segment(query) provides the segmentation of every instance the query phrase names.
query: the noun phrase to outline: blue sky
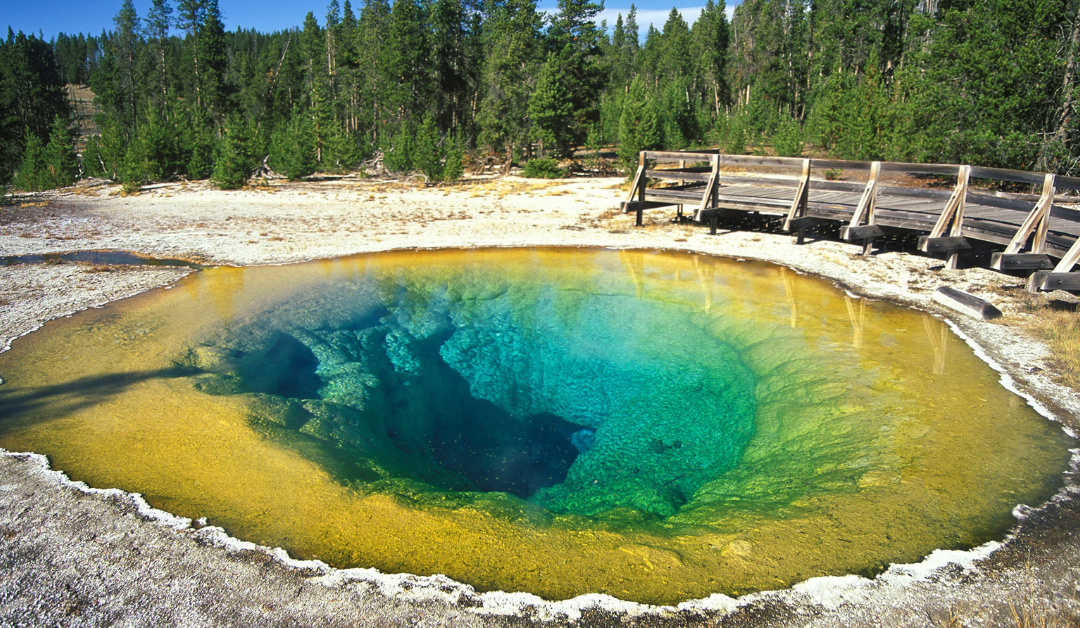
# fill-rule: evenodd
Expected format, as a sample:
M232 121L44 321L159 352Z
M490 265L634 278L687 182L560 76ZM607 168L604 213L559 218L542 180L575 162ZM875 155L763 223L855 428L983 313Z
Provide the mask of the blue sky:
M0 27L6 35L6 27L29 34L41 32L47 40L59 33L98 33L113 26L112 19L119 10L122 0L4 0L4 7L0 12ZM227 30L234 30L239 27L268 31L279 30L301 25L308 11L313 12L322 25L328 0L219 0ZM636 3L638 10L638 20L643 36L650 23L661 29L672 7L678 5L667 0L642 0ZM618 13L626 14L632 0L609 0L600 18L607 18L609 26L613 26ZM680 6L680 11L688 23L693 23L699 15L704 2L697 0L690 0L689 6ZM152 0L133 0L139 17L145 17ZM556 1L540 0L540 9L556 10ZM364 0L351 0L357 13Z

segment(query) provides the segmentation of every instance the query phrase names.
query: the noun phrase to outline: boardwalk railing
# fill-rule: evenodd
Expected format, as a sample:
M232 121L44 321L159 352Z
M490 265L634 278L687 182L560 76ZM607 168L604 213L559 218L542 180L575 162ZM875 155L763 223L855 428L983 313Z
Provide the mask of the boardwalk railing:
M645 209L676 206L679 217L690 206L693 220L708 223L713 234L720 219L740 211L782 216L785 231L795 232L801 245L806 228L822 223L841 223L844 240L862 243L868 253L875 238L902 231L923 232L918 245L923 252L948 255L948 268L955 268L960 251L971 248L971 239L1005 247L992 255L991 267L1000 271L1031 271L1029 290L1080 290L1080 273L1070 272L1080 258L1080 211L1062 206L1068 199L1054 195L1061 191L1080 191L1080 178L964 165L921 164L727 155L708 152L643 151L623 211L636 214L640 226ZM995 194L969 187L970 180L996 180L1041 187L1041 194ZM830 180L835 172L854 173L866 182ZM950 190L928 185L945 179L956 181ZM887 184L898 175L906 175L903 186ZM909 187L911 181L928 180L927 186ZM649 180L675 183L649 187Z

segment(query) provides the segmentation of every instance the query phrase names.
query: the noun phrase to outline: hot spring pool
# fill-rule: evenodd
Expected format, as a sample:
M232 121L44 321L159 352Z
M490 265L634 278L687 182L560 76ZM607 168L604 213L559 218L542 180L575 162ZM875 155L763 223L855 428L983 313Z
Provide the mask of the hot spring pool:
M552 600L596 592L655 604L781 587L815 576L877 572L892 562L916 562L935 548L968 548L1006 533L1015 504L1040 504L1057 490L1074 442L999 383L999 377L936 317L894 305L851 297L825 281L772 265L670 253L567 249L522 249L386 253L278 267L209 269L163 289L51 323L0 356L0 447L42 453L75 480L141 493L155 507L220 526L237 537L338 566L449 576L483 590L528 591Z

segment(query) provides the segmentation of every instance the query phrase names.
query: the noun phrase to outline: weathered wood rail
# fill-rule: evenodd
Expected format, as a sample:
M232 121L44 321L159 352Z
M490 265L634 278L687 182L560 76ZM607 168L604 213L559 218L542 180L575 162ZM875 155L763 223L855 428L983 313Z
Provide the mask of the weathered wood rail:
M1080 258L1080 211L1060 205L1070 199L1054 195L1061 191L1080 191L1080 178L964 165L923 164L726 155L713 152L677 152L643 151L623 212L636 214L640 226L645 209L676 206L681 217L686 206L693 207L692 219L708 224L715 235L719 219L740 211L783 216L784 231L795 232L801 245L805 229L821 223L840 223L844 240L862 243L868 253L875 238L903 231L923 233L918 248L927 253L948 255L947 267L955 269L960 251L971 248L971 239L1004 247L992 255L991 267L1002 272L1031 271L1028 286L1030 290L1080 290L1080 274L1071 271ZM1041 194L996 194L968 185L974 179L1028 184L1041 190ZM935 182L956 180L951 189L886 184L897 175L927 176ZM827 180L825 171L857 172L866 182ZM666 187L649 187L649 180L677 182Z

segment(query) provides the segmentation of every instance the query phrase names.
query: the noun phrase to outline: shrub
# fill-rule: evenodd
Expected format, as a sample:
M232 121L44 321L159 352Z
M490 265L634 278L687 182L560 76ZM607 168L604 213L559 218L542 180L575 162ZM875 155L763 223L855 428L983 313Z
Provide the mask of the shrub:
M803 133L797 120L790 119L782 124L773 138L773 146L778 156L787 157L798 157L802 156L804 144L803 137Z
M523 171L523 176L529 178L555 179L565 177L565 171L559 168L557 160L553 158L539 158L531 160L525 164Z

